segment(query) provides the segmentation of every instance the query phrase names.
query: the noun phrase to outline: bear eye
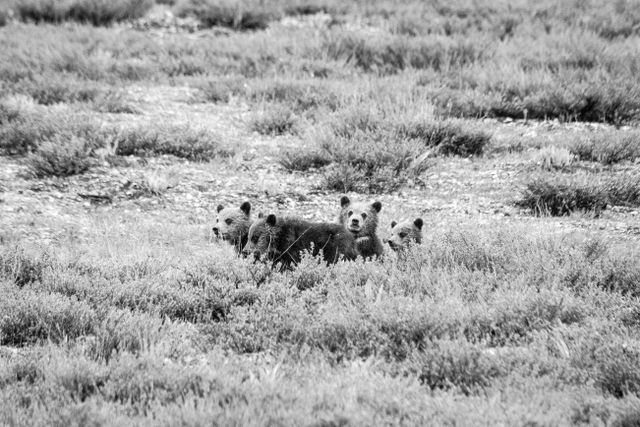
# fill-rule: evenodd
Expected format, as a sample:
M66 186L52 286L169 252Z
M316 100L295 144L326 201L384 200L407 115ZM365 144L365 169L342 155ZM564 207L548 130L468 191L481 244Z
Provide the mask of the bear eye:
M400 232L399 235L400 238L405 238L407 235L407 233L405 232Z
M225 222L228 226L229 225L233 222L233 220L229 218L225 220Z
M348 214L348 216L351 216L353 213L353 211L349 211Z
M367 215L366 213L362 213L362 218L365 219L366 219Z

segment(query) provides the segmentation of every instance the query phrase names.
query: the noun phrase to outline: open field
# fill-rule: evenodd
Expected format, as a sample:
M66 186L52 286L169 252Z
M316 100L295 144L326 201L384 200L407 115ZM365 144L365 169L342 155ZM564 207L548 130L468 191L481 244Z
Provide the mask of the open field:
M335 0L220 1L84 0L8 0L0 5L0 425L314 425L568 425L639 426L640 416L640 1L446 1L391 0L342 2ZM256 212L291 213L313 221L336 221L342 193L357 201L382 201L380 237L387 235L392 220L423 218L424 242L401 257L388 250L382 260L325 265L308 256L296 270L282 273L240 257L211 233L217 205L236 206L249 199Z

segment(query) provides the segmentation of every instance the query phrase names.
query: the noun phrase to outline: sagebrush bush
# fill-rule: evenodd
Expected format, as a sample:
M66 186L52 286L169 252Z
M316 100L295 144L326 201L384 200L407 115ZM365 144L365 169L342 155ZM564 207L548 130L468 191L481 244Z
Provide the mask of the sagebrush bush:
M327 33L322 48L327 57L336 60L343 60L348 61L365 72L374 72L378 74L392 74L408 68L442 70L446 70L471 64L481 59L484 51L479 49L476 43L458 39L441 37L419 38L395 35L377 34L369 34L343 31Z
M19 287L22 287L41 280L45 269L49 266L48 259L46 256L35 256L26 252L24 249L16 246L16 247L1 248L0 253L0 275L8 279Z
M26 0L17 2L16 13L19 18L26 21L59 23L65 21L73 21L84 22L96 25L108 25L112 23L142 17L154 4L154 0L114 0L110 1L100 0L73 0L67 1L45 0Z
M215 157L228 156L232 149L223 147L219 136L202 129L196 129L187 125L163 125L156 127L142 125L137 127L117 128L107 129L101 134L100 138L116 148L116 155L129 155L146 156L161 155L165 154L196 161L207 161Z
M571 142L567 148L581 160L588 161L596 161L605 165L609 165L625 161L633 162L640 158L640 133L636 131L625 131L621 132L606 132L590 138L578 139Z
M0 291L3 295L0 299L0 306L3 316L0 320L0 344L18 346L48 339L58 343L67 338L73 338L92 333L96 325L96 313L85 303L58 295L40 293L25 289L19 291L8 287L2 287Z
M607 194L611 203L616 205L631 206L640 206L640 174L633 172L628 172L619 174L607 180L603 184L603 189Z
M288 134L294 134L298 133L299 121L294 112L285 106L273 105L267 107L262 111L254 116L250 123L250 129L264 135L272 135L272 136Z
M99 148L103 143L97 131L97 126L93 120L82 115L70 115L58 113L50 114L36 111L20 111L17 116L13 115L12 119L0 124L0 150L8 154L18 154L23 155L37 151L38 147L45 141L69 141L79 139L85 141L88 150Z
M458 388L462 393L469 394L488 386L495 377L504 375L506 367L501 365L495 360L484 354L478 346L471 345L465 341L457 342L437 341L423 353L413 356L418 360L412 360L412 365L417 365L419 380L430 389L443 389Z
M311 150L302 149L294 151L285 151L281 153L279 160L280 165L284 167L288 171L307 171L310 169L319 169L333 162L333 160L329 154L323 151L313 149Z
M314 80L304 80L296 81L272 80L267 79L252 82L247 89L246 94L249 99L258 102L269 102L282 104L287 106L297 113L301 113L307 111L315 109L324 108L330 111L334 111L339 107L341 102L340 97L336 94L331 86Z
M574 162L574 157L570 151L565 148L561 147L548 146L540 149L534 156L534 161L544 169L547 170L560 170L568 168Z
M198 87L206 101L217 103L222 102L229 102L230 98L233 96L243 95L246 90L245 86L246 84L243 77L227 77L225 78L220 78L213 80L208 80L199 84Z
M26 163L30 173L37 178L50 177L48 176L63 177L79 174L88 170L94 162L91 156L91 148L84 139L73 137L70 140L58 137L41 143L35 152L27 157Z
M128 102L122 94L115 92L110 92L106 93L102 93L92 100L93 109L99 112L117 114L138 114L141 112L132 103Z
M556 216L569 215L575 211L592 211L597 214L606 208L609 203L608 195L599 183L593 183L587 178L565 178L557 176L550 177L537 177L528 182L520 198L516 203L518 206L529 209L536 215L547 215Z
M177 15L182 17L191 16L198 18L204 25L209 27L216 26L228 27L236 30L254 30L265 29L271 21L279 18L279 10L267 6L261 2L250 0L237 1L225 0L221 1L205 0L182 0L176 7L176 11Z
M66 79L59 79L52 77L44 79L38 79L34 81L27 87L21 89L25 90L38 104L49 105L61 103L86 102L94 101L98 97L101 92L101 88L96 84L91 82L77 81L70 81Z

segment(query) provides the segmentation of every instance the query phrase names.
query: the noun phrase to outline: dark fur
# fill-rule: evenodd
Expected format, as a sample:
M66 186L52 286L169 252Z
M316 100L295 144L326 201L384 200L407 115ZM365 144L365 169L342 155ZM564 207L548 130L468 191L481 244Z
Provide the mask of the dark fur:
M338 218L338 222L344 227L351 232L356 239L356 242L359 253L365 258L379 257L383 254L384 250L382 242L377 235L378 215L382 207L381 202L375 201L369 205L352 203L346 195L341 198L341 211Z
M315 223L291 217L277 218L273 213L254 222L249 231L249 240L242 253L247 255L253 253L256 258L264 257L276 264L281 263L284 268L288 268L300 262L302 251L311 250L314 256L322 252L324 261L328 263L334 263L341 259L354 260L358 255L355 239L345 228L337 224L325 223Z

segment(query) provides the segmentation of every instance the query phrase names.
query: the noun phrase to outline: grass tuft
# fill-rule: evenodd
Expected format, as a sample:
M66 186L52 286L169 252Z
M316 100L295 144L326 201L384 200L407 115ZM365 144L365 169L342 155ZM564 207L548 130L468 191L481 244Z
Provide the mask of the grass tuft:
M230 149L223 148L220 137L206 130L196 129L186 125L162 125L155 128L146 126L118 129L114 128L105 131L101 137L106 141L110 141L110 145L115 146L117 155L134 155L139 156L170 155L195 161L207 161L220 156L225 157L231 154Z
M41 178L53 176L58 177L64 177L79 174L85 172L92 166L91 149L88 145L85 140L73 136L71 139L65 139L59 138L41 143L35 153L31 154L26 160L27 166L31 175L37 178Z
M102 26L126 20L141 18L154 4L154 0L69 0L65 1L49 0L22 0L16 4L16 13L19 18L25 21L58 23L66 21L74 21Z
M176 14L181 17L192 16L197 18L207 27L219 26L241 31L246 30L259 30L267 28L270 22L280 17L274 8L269 8L261 2L243 0L239 2L228 0L182 0L176 7Z
M609 202L607 195L599 184L594 184L584 177L581 179L563 178L559 176L551 177L538 177L529 182L516 204L521 207L532 210L535 215L543 215L560 216L569 215L575 211L592 211L597 214L606 208Z
M298 133L298 127L299 121L295 114L288 107L275 105L272 105L260 113L254 116L250 123L250 128L255 131L263 135L270 135L274 136L288 134L294 134Z
M595 137L577 140L573 142L569 145L569 150L581 160L599 162L605 165L610 165L626 161L633 162L640 158L640 132L636 131L625 131L623 132L610 132L601 134Z

